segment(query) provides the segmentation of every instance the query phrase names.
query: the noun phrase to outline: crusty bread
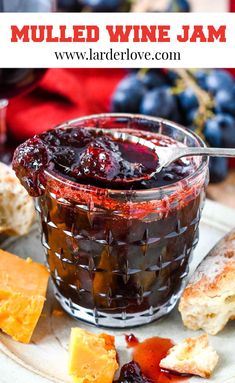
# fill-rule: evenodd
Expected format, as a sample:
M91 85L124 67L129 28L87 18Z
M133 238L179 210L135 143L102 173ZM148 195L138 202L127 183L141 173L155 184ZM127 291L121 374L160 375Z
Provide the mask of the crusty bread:
M26 234L29 230L34 219L35 215L33 201L24 188L20 183L13 170L8 166L0 162L0 233L11 235L21 235Z
M219 357L215 350L208 344L208 336L205 334L195 338L187 338L170 349L167 356L161 360L160 365L161 368L169 371L176 372L182 374L186 374L199 376L205 378L209 378L211 375L218 362Z
M217 244L204 259L194 273L180 300L179 308L184 325L193 330L203 329L208 333L214 335L221 331L229 320L235 319L235 228Z

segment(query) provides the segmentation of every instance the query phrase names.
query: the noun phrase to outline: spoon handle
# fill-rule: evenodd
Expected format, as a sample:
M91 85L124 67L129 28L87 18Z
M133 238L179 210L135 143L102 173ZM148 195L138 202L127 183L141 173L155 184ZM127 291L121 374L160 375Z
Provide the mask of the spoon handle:
M178 151L179 157L190 156L190 155L194 156L201 155L205 155L217 157L235 157L235 148L217 148L203 147L205 148L197 147L190 147L186 148L180 148Z

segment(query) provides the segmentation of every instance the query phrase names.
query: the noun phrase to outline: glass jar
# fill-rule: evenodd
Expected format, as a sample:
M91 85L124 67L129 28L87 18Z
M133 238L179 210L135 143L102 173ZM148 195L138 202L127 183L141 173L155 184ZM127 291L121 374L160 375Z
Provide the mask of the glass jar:
M47 254L47 259L54 285L56 298L67 312L76 318L98 325L110 327L128 327L148 323L170 312L174 307L185 285L185 279L189 270L189 263L192 252L198 241L198 228L205 195L205 188L208 182L208 161L206 157L196 157L196 171L180 181L167 186L145 190L113 190L76 183L48 170L44 171L45 184L41 185L42 195L36 198L36 208L40 214L42 227L42 242ZM204 146L203 141L194 133L174 123L156 118L135 115L105 114L76 119L59 126L60 128L74 126L84 129L88 127L106 128L120 130L128 128L157 133L171 137L187 146Z

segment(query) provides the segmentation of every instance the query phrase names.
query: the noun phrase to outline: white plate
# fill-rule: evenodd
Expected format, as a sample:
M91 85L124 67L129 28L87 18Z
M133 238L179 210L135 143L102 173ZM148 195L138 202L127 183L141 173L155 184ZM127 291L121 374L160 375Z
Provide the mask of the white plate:
M0 335L0 383L47 383L51 382L68 383L70 379L67 374L68 344L71 327L78 326L97 332L101 330L82 322L75 321L66 314L59 316L52 315L53 309L59 307L54 298L50 287L48 292L47 301L42 315L33 336L31 344L25 345L14 341L2 333ZM207 200L200 226L200 240L194 255L191 270L195 267L217 241L235 225L235 211L213 202ZM234 350L235 338L235 321L227 325L225 330L218 335L210 338L211 343L220 355L220 361L213 376L210 380L211 383L235 383L235 354ZM178 311L175 309L171 314L161 320L145 326L137 328L132 331L128 329L128 333L133 332L140 339L153 336L170 337L176 342L187 336L196 336L201 332L192 332L183 327ZM24 257L30 257L42 263L44 258L37 227L29 235L19 238L10 238L2 244L3 248ZM121 362L126 362L130 357L126 348L123 335L123 330L110 330L106 331L116 336L116 342ZM192 378L189 383L205 382L206 379Z

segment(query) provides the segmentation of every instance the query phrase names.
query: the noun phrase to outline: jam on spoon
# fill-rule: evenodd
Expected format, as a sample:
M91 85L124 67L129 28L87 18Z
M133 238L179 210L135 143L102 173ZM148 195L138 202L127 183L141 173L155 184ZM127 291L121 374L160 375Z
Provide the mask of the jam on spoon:
M84 177L97 180L101 182L110 182L115 183L119 182L124 183L146 178L148 173L149 174L154 171L157 163L157 155L147 147L128 141L123 142L118 140L114 142L108 135L94 138L80 154L77 165L73 166L70 173L75 179L84 178ZM141 156L141 162L136 162L137 154L139 152Z
M200 156L205 155L218 156L235 157L235 149L198 147L191 147L171 145L166 148L159 145L159 142L155 143L140 136L138 132L121 132L105 129L87 128L82 130L70 128L52 130L28 140L17 149L13 161L13 167L24 185L33 196L40 192L38 191L37 184L42 181L41 176L42 170L46 168L50 163L54 164L55 169L60 171L64 175L70 177L76 181L82 182L84 179L104 183L112 183L131 184L144 183L158 177L158 174L170 167L172 163L182 161L180 158L188 156ZM169 176L168 181L171 177L174 181L174 176ZM21 169L17 169L19 164ZM138 163L135 159L139 159Z
M100 129L90 128L82 129L72 127L51 130L28 140L16 149L13 161L13 168L23 184L33 197L41 194L38 185L43 182L43 170L50 170L72 181L102 187L107 187L115 189L145 189L167 185L182 179L193 171L194 163L185 159L179 160L163 169L158 174L154 172L158 166L159 159L155 150L156 146L178 146L175 140L158 135L155 139L154 145L151 141L151 136L147 139L138 131L122 133L116 132L111 134L111 129L106 132Z

